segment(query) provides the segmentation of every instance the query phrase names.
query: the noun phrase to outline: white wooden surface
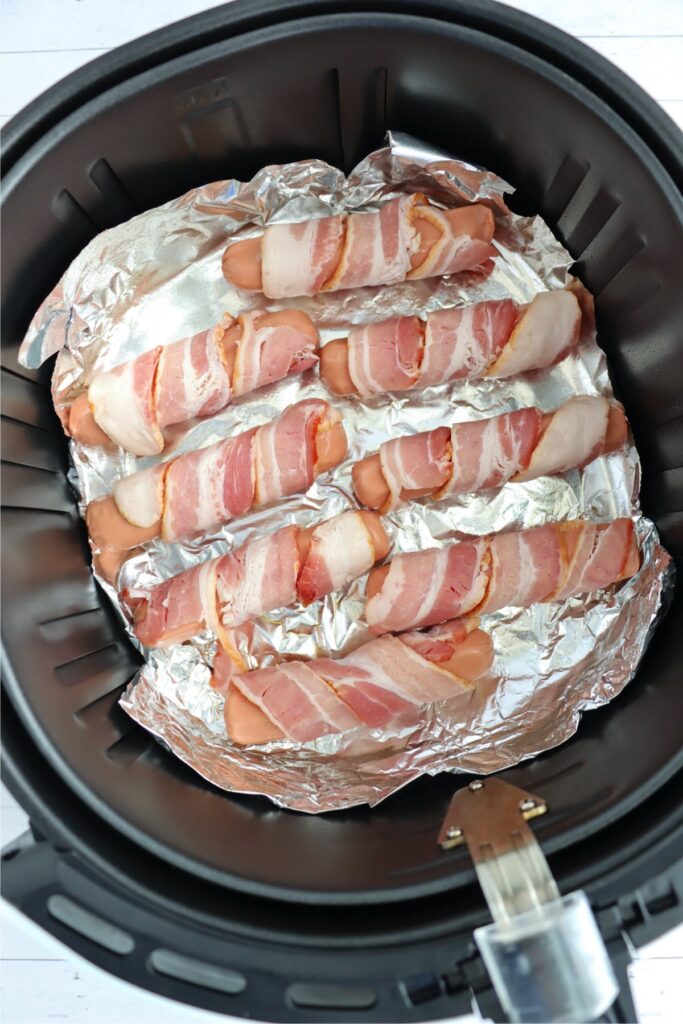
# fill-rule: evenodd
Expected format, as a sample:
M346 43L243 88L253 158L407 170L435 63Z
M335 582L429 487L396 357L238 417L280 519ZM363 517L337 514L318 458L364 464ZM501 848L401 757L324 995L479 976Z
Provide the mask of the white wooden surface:
M2 53L0 126L28 102L60 78L113 47L163 25L217 5L206 0L1 0ZM683 75L680 68L683 55L683 0L538 0L511 0L511 5L549 21L587 42L624 70L645 89L683 126Z
M0 127L23 106L62 77L110 49L144 33L216 5L208 0L0 0ZM146 994L111 978L80 959L30 925L20 915L3 905L0 936L2 1024L38 1024L58 1020L79 1024L166 1024L226 1020L213 1014L204 1014ZM541 17L580 38L613 61L660 102L674 120L683 128L683 0L509 0L512 6ZM683 926L644 949L633 971L638 1008L643 1024L667 1024L680 1019L681 975L683 968ZM3 845L26 828L26 816L3 787L0 793L0 840Z

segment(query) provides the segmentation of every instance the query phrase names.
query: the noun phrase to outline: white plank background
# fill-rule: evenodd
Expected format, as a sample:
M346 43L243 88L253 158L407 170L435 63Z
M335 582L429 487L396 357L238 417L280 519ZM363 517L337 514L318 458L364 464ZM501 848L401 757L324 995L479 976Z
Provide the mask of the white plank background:
M0 125L62 77L111 48L171 22L217 5L206 0L0 0ZM1 908L0 959L3 1024L38 1024L58 1020L79 1024L164 1024L227 1020L214 1014L201 1013L127 986L78 958L25 921L23 917L4 904ZM683 128L683 0L509 0L510 5L542 18L575 35L610 59L650 93L679 125ZM680 1019L681 970L683 966L683 926L644 949L633 970L633 984L642 1024L667 1024ZM26 828L26 816L3 786L0 792L0 838L2 846Z

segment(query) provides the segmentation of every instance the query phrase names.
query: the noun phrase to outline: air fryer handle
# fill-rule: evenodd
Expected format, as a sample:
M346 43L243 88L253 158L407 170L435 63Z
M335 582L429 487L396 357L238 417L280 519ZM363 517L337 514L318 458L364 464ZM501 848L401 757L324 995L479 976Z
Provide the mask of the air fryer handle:
M590 1023L609 1011L620 996L620 985L606 944L586 893L580 890L562 896L542 850L528 822L549 812L544 798L521 789L499 777L475 780L455 792L441 826L437 842L445 852L466 843L493 920L472 933L493 987L509 1020L529 1024L568 1020Z

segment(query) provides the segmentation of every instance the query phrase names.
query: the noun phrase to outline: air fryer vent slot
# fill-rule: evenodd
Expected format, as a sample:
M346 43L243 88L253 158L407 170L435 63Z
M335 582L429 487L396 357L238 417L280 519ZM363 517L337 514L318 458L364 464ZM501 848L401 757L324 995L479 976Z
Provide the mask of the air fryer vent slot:
M2 485L4 495L11 495L11 506L3 503L3 508L13 507L21 509L70 515L74 515L74 502L69 486L62 475L45 471L40 471L36 468L3 460L2 467Z
M70 510L62 509L39 507L34 505L10 504L3 503L1 507L3 511L11 512L24 513L28 511L33 511L52 516L63 516L70 517Z
M543 201L543 207L546 217L550 219L558 219L565 211L590 169L588 163L577 161L574 157L567 156L563 161L557 171Z
M40 621L38 625L49 640L49 631L44 631L43 627L48 627L54 624L77 618L81 616L97 613L103 616L103 609L100 606L79 610L56 616Z
M592 270L593 274L592 287L595 295L604 298L604 294L610 285L623 273L645 246L645 240L630 229L623 234L603 257L600 267L595 266Z
M99 676L111 678L111 674L122 661L122 649L119 643L110 641L99 648L79 654L61 664L54 666L54 673L60 683L65 686L73 686L87 683L89 687L93 686Z
M59 616L39 623L39 631L49 644L67 644L72 652L76 642L84 655L100 649L106 644L112 642L113 638L106 633L106 618L103 610L99 608L70 615Z
M79 235L87 242L99 231L98 227L89 214L72 195L68 190L64 189L54 198L52 205L53 212L60 222L73 231L74 235Z
M201 961L161 948L153 951L149 958L149 967L155 972L177 980L229 995L238 995L245 991L247 984L245 977L237 971Z
M2 458L2 464L4 465L17 468L30 470L35 472L46 473L61 477L61 471L47 467L33 465L19 461Z
M1 413L0 418L8 423L12 423L18 426L33 430L38 430L44 433L51 433L50 429L37 423L30 422L7 413Z
M24 384L33 385L45 391L49 390L47 386L42 382L30 376L25 375L33 372L24 368L19 365L21 371L2 365L2 373Z
M119 733L124 733L129 727L130 721L123 710L118 706L118 700L128 683L124 683L115 687L111 690L78 708L75 713L75 717L86 727L96 727L113 720L119 728Z
M38 428L53 434L56 426L55 417L47 389L37 381L12 372L3 365L1 374L2 382L2 420L13 421L21 426Z
M630 317L639 312L662 292L663 288L661 279L641 273L636 275L631 275L629 282L628 294L622 298L620 304L624 316Z
M190 152L199 159L211 161L221 154L227 159L230 152L238 143L246 149L250 144L247 123L239 103L232 97L220 97L220 83L225 80L219 79L215 85L217 99L191 110L179 124L179 130Z
M135 943L131 935L82 907L66 896L59 894L53 894L48 898L47 907L49 914L57 921L78 933L85 938L98 944L113 953L123 955L131 954L135 947Z
M107 202L112 224L128 219L140 211L122 183L109 164L104 158L100 158L89 168L88 177Z
M153 738L140 727L135 726L105 750L107 759L122 767L128 767L146 752L155 742Z
M365 73L355 67L352 72L334 67L331 71L336 99L336 116L338 127L340 164L347 173L367 152L380 145L386 130L386 111L388 87L388 70L382 66Z
M683 417L679 416L669 422L660 425L658 429L652 446L657 458L657 463L661 469L677 468L683 466Z
M591 201L575 225L569 232L564 228L566 244L570 251L580 257L591 243L595 240L611 218L621 206L621 200L602 188Z
M319 983L293 983L287 990L287 1000L298 1008L329 1010L365 1010L374 1006L377 1001L377 994L371 986L329 984Z

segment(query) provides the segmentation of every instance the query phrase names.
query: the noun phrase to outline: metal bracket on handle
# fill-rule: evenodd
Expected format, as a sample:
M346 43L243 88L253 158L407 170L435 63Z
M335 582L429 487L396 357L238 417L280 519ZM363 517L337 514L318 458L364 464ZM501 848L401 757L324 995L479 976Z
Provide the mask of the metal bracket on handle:
M618 986L590 905L583 891L561 896L542 850L527 822L548 811L545 800L495 778L474 781L454 795L440 831L437 842L446 851L466 842L494 923L475 931L474 936L498 996L510 1020L532 1024L536 1022L593 1021L610 1007L618 993Z
M437 840L443 849L447 850L466 842L494 921L502 922L542 904L559 898L559 891L538 843L527 822L533 818L546 813L547 805L543 799L495 778L476 780L454 795Z

